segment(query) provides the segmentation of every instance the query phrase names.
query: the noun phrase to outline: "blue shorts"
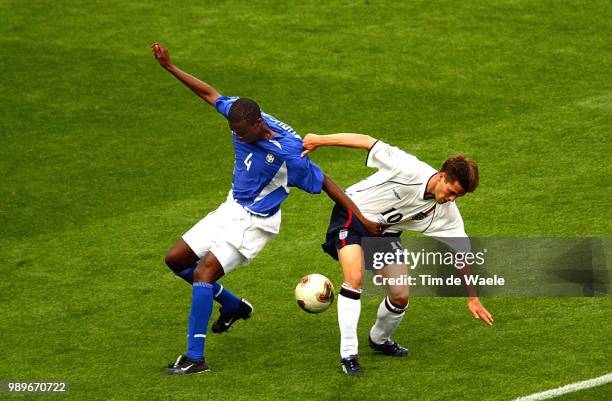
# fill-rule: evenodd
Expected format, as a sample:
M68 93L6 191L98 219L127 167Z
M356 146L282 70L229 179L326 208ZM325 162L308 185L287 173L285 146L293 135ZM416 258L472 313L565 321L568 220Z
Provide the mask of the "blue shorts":
M331 214L330 221L327 231L325 242L321 245L324 252L328 254L333 258L338 260L338 250L347 245L356 244L360 245L363 237L371 237L360 221L355 217L351 211L347 211L343 208L336 204L333 209ZM402 233L386 233L381 237L399 237Z

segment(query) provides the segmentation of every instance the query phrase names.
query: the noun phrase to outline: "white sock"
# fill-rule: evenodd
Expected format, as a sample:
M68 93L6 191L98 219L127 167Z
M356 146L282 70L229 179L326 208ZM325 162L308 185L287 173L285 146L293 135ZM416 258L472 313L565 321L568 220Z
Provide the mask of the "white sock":
M405 308L399 308L391 303L387 297L379 305L377 313L377 319L370 331L370 337L374 343L381 344L387 341L399 325L405 315L405 311L408 307L408 303Z
M341 338L340 345L340 352L341 358L346 358L358 354L358 348L357 327L361 309L361 304L360 300L361 290L349 287L343 284L339 295L337 304L339 325Z

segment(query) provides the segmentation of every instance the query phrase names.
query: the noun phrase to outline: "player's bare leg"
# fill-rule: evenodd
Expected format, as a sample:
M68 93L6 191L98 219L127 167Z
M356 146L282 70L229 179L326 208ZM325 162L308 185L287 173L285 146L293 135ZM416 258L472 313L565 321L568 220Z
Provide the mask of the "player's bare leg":
M179 239L175 245L169 250L165 257L165 263L174 273L180 276L180 273L186 269L194 268L199 259L198 257L183 239Z
M165 261L168 267L175 271L185 267L191 265L199 260L198 256L197 256L189 246L183 239L179 239L167 253L165 257Z
M343 270L344 282L341 287L337 302L338 314L338 319L341 337L340 346L340 352L343 370L346 374L357 375L362 372L357 359L358 349L357 327L361 309L361 304L360 300L363 281L364 261L363 251L360 245L352 244L344 247L338 250L338 259Z
M409 302L409 290L408 285L392 285L386 284L385 289L388 296L380 303L377 313L377 319L370 331L369 342L370 347L387 355L400 357L409 355L409 351L405 348L401 347L390 338L393 332L396 330L403 318ZM408 276L408 269L407 265L394 264L386 266L378 272L384 278L399 278Z

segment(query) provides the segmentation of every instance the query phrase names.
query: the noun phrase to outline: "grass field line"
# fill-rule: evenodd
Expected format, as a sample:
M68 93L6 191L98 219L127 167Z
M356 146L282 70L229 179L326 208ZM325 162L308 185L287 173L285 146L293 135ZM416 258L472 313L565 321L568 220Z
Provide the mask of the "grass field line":
M553 398L561 395L595 387L603 385L612 381L612 373L608 373L608 374L584 381L574 383L553 389L532 394L527 396L514 399L513 401L535 401Z

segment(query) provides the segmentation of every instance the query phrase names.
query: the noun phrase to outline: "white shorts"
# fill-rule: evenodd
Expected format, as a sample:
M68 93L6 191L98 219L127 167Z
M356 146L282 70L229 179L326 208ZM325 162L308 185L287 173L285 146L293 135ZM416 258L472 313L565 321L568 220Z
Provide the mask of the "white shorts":
M221 264L226 275L239 265L249 262L261 251L267 242L275 238L280 229L281 215L280 209L276 214L269 217L262 217L248 212L234 200L231 191L226 201L197 223L182 236L183 239L198 257L202 258L208 251L212 252Z

